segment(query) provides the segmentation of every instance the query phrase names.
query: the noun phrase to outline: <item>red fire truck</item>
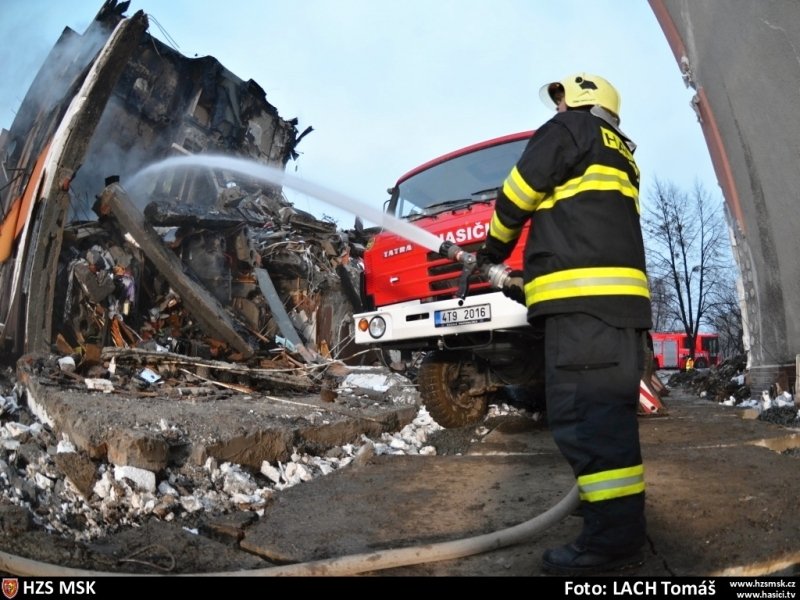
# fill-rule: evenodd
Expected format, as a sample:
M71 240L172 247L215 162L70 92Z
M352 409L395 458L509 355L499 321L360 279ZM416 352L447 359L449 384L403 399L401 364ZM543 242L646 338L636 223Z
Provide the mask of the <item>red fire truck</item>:
M418 375L421 396L432 417L443 427L458 427L473 423L485 416L490 395L507 385L536 385L536 375L524 359L535 347L525 308L491 286L487 278L471 267L385 229L374 237L364 254L364 274L361 288L364 311L355 315L355 342L390 350L425 353ZM391 189L386 211L436 235L443 244L465 250L465 256L475 252L486 237L498 190L518 159L533 132L527 131L482 142L432 160L403 175ZM521 269L523 244L518 244L506 266Z
M676 369L685 370L687 359L692 353L689 337L685 332L652 332L654 361L657 369ZM698 333L695 340L694 357L694 368L705 368L719 365L722 360L719 350L719 344L718 333Z

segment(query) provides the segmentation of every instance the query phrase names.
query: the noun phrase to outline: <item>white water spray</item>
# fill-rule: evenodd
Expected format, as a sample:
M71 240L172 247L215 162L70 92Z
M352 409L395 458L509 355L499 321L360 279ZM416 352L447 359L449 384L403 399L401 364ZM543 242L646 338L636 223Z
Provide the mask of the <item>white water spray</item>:
M199 167L223 169L277 185L288 187L350 212L393 232L402 237L434 251L438 251L442 243L441 239L433 234L355 199L320 185L300 179L279 169L243 159L219 155L196 155L172 157L147 167L133 176L126 186L132 191L138 182L161 172L173 169Z

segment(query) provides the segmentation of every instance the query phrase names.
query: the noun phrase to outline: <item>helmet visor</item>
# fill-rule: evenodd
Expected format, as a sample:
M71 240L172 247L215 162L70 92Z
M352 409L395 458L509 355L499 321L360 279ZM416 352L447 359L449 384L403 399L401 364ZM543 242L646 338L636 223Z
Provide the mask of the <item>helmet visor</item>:
M543 85L540 89L539 95L542 101L548 108L557 109L558 105L564 96L564 86L559 82L554 82Z

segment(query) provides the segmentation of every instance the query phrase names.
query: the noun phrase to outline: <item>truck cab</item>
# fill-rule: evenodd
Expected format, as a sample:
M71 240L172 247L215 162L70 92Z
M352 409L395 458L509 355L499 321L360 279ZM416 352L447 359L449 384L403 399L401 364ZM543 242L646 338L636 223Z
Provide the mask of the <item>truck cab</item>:
M355 314L355 343L384 349L424 354L418 377L422 399L433 418L445 428L470 425L485 416L490 395L510 385L534 388L540 383L534 355L537 341L526 319L527 309L493 288L479 271L465 273L463 265L386 229L373 238L364 254L364 276L361 298L366 311ZM475 252L486 238L498 191L534 133L526 131L481 142L436 158L404 174L390 190L387 212L437 236L443 242L452 242L467 252ZM520 242L505 265L513 269L521 269L524 243ZM465 296L458 291L464 277L467 283ZM527 225L520 237L527 238Z

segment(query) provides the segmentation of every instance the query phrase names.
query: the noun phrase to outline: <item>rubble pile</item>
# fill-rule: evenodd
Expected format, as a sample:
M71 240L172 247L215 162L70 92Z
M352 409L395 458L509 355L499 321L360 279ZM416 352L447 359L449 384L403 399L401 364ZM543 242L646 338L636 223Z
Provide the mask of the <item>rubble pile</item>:
M738 356L726 360L717 367L676 372L669 377L667 385L672 388L683 388L691 391L698 396L704 397L716 402L721 402L732 397L739 403L751 397L751 391L745 380L744 374L746 369L746 357Z
M96 204L100 219L96 222L80 222L67 225L58 274L58 291L53 318L57 349L64 355L74 355L79 372L97 364L101 349L107 346L176 353L199 358L244 361L250 358L249 366L271 367L275 353L295 353L295 365L339 357L352 350L344 317L357 297L352 281L358 279L358 266L352 265L350 234L336 229L336 225L298 211L278 193L255 188L248 192L237 185L228 185L214 202L189 206L158 198L148 203L141 228L130 226L121 216L130 199L118 192L115 205ZM174 264L152 247L163 243L179 260ZM231 321L231 327L216 326ZM147 235L157 231L158 238Z
M779 391L780 386L775 385L769 390L763 390L759 399L751 398L751 388L747 385L745 376L746 358L741 356L727 360L716 368L677 372L671 375L668 381L670 387L681 387L689 389L698 396L729 406L756 410L758 419L789 427L800 427L800 406L796 402L794 395L787 390Z
M158 473L126 465L115 465L105 461L93 461L77 451L64 433L59 436L32 416L26 407L21 389L16 387L2 393L0 440L0 473L2 504L15 504L30 511L32 525L53 533L81 541L93 539L122 528L138 525L149 518L193 524L196 517L246 511L260 515L274 493L348 466L366 461L373 455L436 454L436 449L427 443L428 437L440 428L422 407L412 422L399 431L371 439L363 435L359 443L333 447L320 456L294 451L287 462L263 462L259 471L209 457L202 466L187 462L180 466L170 466ZM356 380L347 385L359 385Z
M158 472L126 465L115 465L106 459L92 460L78 450L65 433L57 433L30 412L22 386L15 382L13 372L9 368L0 381L0 505L20 507L30 515L30 526L76 541L88 541L131 527L135 527L152 518L179 523L191 529L208 517L241 512L261 515L275 493L346 467L362 465L374 455L436 455L433 439L442 429L421 406L411 422L400 430L371 438L363 434L357 442L333 447L318 454L295 450L287 461L263 462L258 469L209 457L204 464L172 464ZM351 373L342 380L337 395L363 395L367 402L385 395L384 382L401 376L395 374L379 377ZM523 412L504 403L490 406L489 418ZM479 424L468 434L476 442L490 431ZM179 429L162 421L164 436L181 436Z

